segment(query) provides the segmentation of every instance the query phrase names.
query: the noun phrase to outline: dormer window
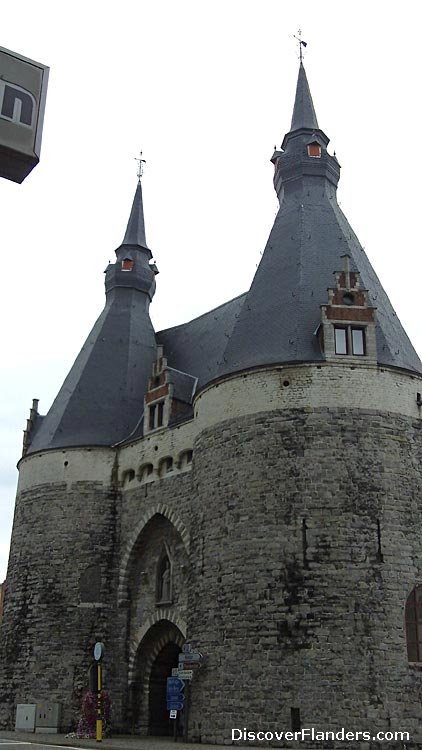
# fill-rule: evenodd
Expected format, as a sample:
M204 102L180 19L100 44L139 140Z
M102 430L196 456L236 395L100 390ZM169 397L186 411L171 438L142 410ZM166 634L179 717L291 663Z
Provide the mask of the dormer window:
M153 430L159 427L162 427L164 422L164 401L160 401L160 402L153 404L149 408L149 430Z
M122 265L121 270L124 271L130 271L132 270L134 265L134 261L130 259L127 258L122 261Z
M316 158L320 158L321 156L321 146L316 142L315 142L308 145L308 155L311 157Z
M363 328L348 326L334 326L335 342L335 353L339 355L344 355L351 354L354 356L365 356L365 332Z

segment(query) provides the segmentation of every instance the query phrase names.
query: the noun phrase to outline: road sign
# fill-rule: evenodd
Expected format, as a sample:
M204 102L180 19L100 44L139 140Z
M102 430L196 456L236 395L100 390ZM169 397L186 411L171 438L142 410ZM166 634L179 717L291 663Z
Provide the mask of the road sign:
M182 652L185 653L190 653L192 650L192 644L190 643L185 643L182 647Z
M178 673L179 677L183 680L191 680L193 677L193 670L178 669Z
M201 666L201 662L195 661L197 662L187 662L179 663L179 670L182 669L188 670L195 669L195 670L200 668Z
M176 710L182 710L184 706L184 704L183 700L167 700L167 710L173 711L172 710L178 711Z
M167 695L177 695L183 692L184 687L184 683L179 674L178 676L167 677Z
M172 710L174 709L170 710L170 719L177 719L177 710Z
M94 659L97 661L101 661L104 655L104 644L100 642L96 642L94 648Z
M199 652L192 652L194 651L187 653L180 653L178 658L179 662L192 661L200 661L203 657L201 653Z

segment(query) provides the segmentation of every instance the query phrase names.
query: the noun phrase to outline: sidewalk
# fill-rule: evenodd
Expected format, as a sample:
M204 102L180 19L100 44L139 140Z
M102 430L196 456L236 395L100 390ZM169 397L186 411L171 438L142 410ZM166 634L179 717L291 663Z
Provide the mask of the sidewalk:
M106 738L101 742L88 739L78 739L61 734L48 734L7 731L0 731L0 740L18 741L39 744L77 748L93 748L109 750L221 750L226 745L207 745L195 743L174 742L172 737L142 737L135 735L120 735L110 738ZM248 746L248 750L256 750L252 747Z

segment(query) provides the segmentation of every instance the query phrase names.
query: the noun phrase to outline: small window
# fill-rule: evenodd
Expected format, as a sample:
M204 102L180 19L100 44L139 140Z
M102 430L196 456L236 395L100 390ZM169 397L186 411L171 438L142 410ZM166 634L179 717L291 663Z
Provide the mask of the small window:
M149 430L153 430L159 427L163 426L164 418L164 406L165 402L161 401L150 406L149 409Z
M165 476L173 471L173 458L169 456L161 460L159 467L159 476L161 477Z
M336 354L343 354L341 355L347 354L347 329L343 328L335 327L335 350Z
M179 462L180 468L183 468L189 466L192 462L193 456L193 452L192 450L188 450L181 453Z
M135 478L135 471L132 469L127 469L123 474L123 484L126 484L133 481Z
M133 267L134 263L134 261L130 259L124 259L122 262L122 270L125 271L131 271Z
M335 342L335 354L342 355L351 354L355 356L363 356L366 354L365 347L365 333L364 328L344 327L334 326Z
M153 473L153 465L151 464L145 464L140 468L139 473L139 478L141 482L142 483L147 482L151 477Z
M163 401L158 403L157 427L163 426L164 403Z
M422 585L418 585L413 590L407 599L405 609L405 621L408 661L411 662L422 662Z
M365 344L364 333L363 329L357 328L351 328L352 346L352 353L355 355L361 356L365 355Z
M308 145L308 155L311 157L316 158L320 158L321 156L321 146L317 143L313 143Z
M155 404L149 407L149 429L152 430L155 428L155 418L156 406Z

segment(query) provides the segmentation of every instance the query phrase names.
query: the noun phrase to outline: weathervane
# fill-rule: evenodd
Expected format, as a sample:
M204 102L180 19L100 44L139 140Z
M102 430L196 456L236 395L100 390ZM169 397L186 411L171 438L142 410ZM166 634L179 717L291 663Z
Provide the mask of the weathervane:
M144 165L146 162L142 157L143 152L141 150L140 152L140 157L138 158L135 157L135 159L138 163L138 168L137 172L138 182L140 182L143 174Z
M302 30L299 28L297 34L298 32L298 36L294 35L293 35L296 40L298 41L299 45L299 51L300 63L302 63L303 58L303 54L302 47L307 47L307 43L301 39Z

